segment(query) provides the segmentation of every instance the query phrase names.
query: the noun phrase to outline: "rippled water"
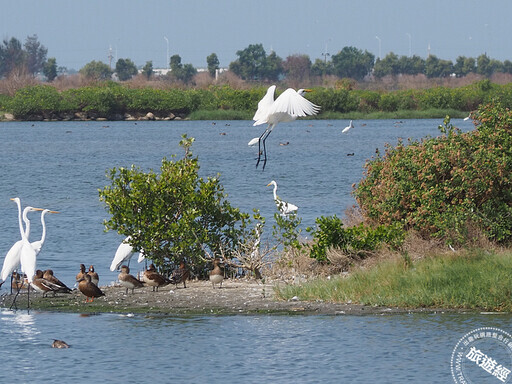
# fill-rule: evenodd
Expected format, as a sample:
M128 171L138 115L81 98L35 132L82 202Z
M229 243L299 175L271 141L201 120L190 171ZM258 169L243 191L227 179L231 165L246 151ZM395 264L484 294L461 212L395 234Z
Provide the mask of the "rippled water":
M436 136L441 120L371 120L357 122L348 135L340 134L347 121L301 121L279 125L268 139L268 162L265 171L255 168L256 149L247 146L247 142L261 132L245 121L223 122L108 122L0 123L0 258L19 237L16 206L8 198L20 196L23 204L60 210L61 214L47 216L47 241L38 259L38 268L51 268L64 281L72 286L80 263L95 265L103 285L115 280L117 274L107 270L122 236L103 232L102 222L107 216L96 191L108 183L104 172L110 168L135 164L146 170L159 168L162 157L181 153L178 143L183 132L196 139L192 149L199 158L202 176L220 175L231 203L248 212L258 207L270 226L275 209L271 189L265 186L273 179L279 183L279 196L297 205L304 226L313 225L316 217L335 214L343 216L345 209L354 203L351 185L361 180L364 162L387 142L394 144L398 138ZM323 382L373 382L377 383L450 382L450 354L460 337L477 326L509 327L511 316L454 315L450 314L371 316L228 316L178 317L101 315L87 316L72 314L3 311L0 315L0 382L38 382L46 378L67 382L80 379L102 382L144 382L150 379L159 382ZM54 338L63 339L73 346L68 351L49 348ZM39 216L33 214L31 240L40 237ZM471 129L470 122L455 121L462 129Z

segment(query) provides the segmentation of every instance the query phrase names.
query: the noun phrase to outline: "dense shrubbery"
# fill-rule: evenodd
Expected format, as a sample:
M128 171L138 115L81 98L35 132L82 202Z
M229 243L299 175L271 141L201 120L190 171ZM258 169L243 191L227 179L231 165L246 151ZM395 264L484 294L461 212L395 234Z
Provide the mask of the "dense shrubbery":
M11 98L0 95L0 108L15 115L16 119L55 118L67 114L79 112L91 118L104 117L112 119L121 118L125 114L145 114L150 111L161 117L170 115L187 116L193 112L202 111L236 111L243 112L242 116L248 116L256 110L258 102L266 92L266 87L256 87L245 90L236 89L226 86L212 86L208 89L188 90L174 88L165 90L150 88L133 89L114 82L108 82L101 85L70 89L59 92L53 87L40 85L27 87L20 90ZM403 110L443 110L466 111L474 110L482 103L498 100L506 107L512 107L512 85L498 85L485 80L468 86L459 88L439 87L421 90L403 90L387 92L324 88L316 88L308 96L312 102L321 106L322 113L348 113L393 112ZM277 96L285 89L279 89Z
M321 217L316 219L317 229L307 228L313 234L313 242L310 248L310 257L317 259L319 261L327 261L327 250L332 248L341 250L345 254L353 258L363 258L371 252L375 251L384 244L394 249L399 248L404 239L404 232L398 225L380 225L373 228L362 224L350 227L344 227L341 219L335 215L330 217Z
M396 147L388 146L384 156L379 155L366 164L366 174L355 190L356 198L365 217L369 222L389 225L400 223L404 229L414 229L423 235L443 238L452 243L470 240L470 230L476 228L491 240L503 243L510 242L512 234L512 146L512 112L498 103L481 106L476 115L479 124L474 132L462 133L450 124L449 117L445 121L445 126L440 126L443 136L410 142L406 145L400 141Z

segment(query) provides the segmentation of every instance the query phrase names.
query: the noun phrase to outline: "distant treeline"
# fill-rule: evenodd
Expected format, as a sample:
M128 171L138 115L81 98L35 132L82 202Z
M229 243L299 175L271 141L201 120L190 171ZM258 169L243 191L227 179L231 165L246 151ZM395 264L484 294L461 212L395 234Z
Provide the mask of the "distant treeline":
M157 118L188 117L191 113L199 111L227 111L238 112L231 117L241 119L250 118L256 109L258 101L265 95L266 88L261 86L245 90L235 89L228 86L212 86L207 89L178 89L130 88L116 82L107 82L100 85L83 87L61 91L49 85L38 85L26 87L19 90L12 96L0 95L0 111L11 113L19 120L64 119L89 119L104 118L112 120L121 120L130 117L142 116L151 111ZM467 86L456 88L439 87L420 90L379 91L325 88L313 88L314 92L308 93L308 99L321 107L322 112L319 117L325 117L332 113L354 113L393 112L403 110L418 111L435 109L442 110L471 111L476 109L480 104L499 100L504 107L512 107L512 84L500 85L492 83L487 79Z

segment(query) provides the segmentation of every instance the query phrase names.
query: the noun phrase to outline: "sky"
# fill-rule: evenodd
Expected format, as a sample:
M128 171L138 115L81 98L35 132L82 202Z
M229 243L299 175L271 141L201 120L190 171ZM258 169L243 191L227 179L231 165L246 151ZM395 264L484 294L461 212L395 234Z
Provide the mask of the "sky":
M325 59L324 54L336 54L346 46L352 46L382 58L390 52L400 55L417 55L425 59L429 52L439 58L454 61L458 56L477 57L485 52L489 57L502 61L512 59L512 44L510 20L512 1L508 0L393 0L186 0L3 0L0 9L0 39L16 37L23 43L27 36L37 35L39 42L48 49L48 57L56 57L57 65L78 70L93 59L109 63L109 51L112 55L112 66L118 58L129 58L139 67L152 60L154 68L167 68L167 56L179 54L183 64L189 63L198 68L206 67L206 56L216 52L222 68L237 59L236 52L245 49L251 44L262 44L268 55L273 50L281 58L296 54L307 54L313 62L318 58Z

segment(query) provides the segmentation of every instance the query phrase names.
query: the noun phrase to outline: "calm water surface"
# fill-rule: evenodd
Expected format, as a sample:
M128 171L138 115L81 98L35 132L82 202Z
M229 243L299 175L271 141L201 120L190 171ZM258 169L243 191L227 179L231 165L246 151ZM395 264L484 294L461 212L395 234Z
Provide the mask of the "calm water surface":
M316 217L336 214L340 216L353 204L352 185L362 178L364 162L387 143L395 144L398 138L436 136L441 119L427 120L378 120L358 121L348 135L340 134L347 121L299 121L278 126L267 141L268 162L265 171L255 168L256 149L247 146L248 141L262 132L247 122L110 122L0 123L0 258L19 237L16 206L8 199L19 195L23 204L59 210L61 214L47 217L48 232L46 244L38 259L38 269L52 268L63 281L72 286L80 263L94 264L100 275L100 284L107 284L117 278L108 268L122 236L104 232L102 222L107 216L96 191L108 183L104 173L108 168L136 165L145 170L158 170L162 158L182 153L178 143L183 132L196 139L192 149L199 158L202 177L219 174L231 203L247 212L258 207L271 228L275 209L271 189L265 186L273 179L279 183L279 196L297 205L305 227L313 224ZM479 326L496 326L510 332L512 318L507 315L462 315L444 314L376 316L230 316L178 317L101 315L87 316L72 314L2 311L0 315L0 382L37 382L49 377L63 382L91 378L99 382L145 382L149 376L159 382L355 382L396 383L421 382L450 383L450 355L456 343L467 332ZM49 347L54 338L63 339L73 346L68 350L54 350ZM31 240L40 237L39 216L33 214ZM473 124L459 120L454 123L465 130L471 129Z

